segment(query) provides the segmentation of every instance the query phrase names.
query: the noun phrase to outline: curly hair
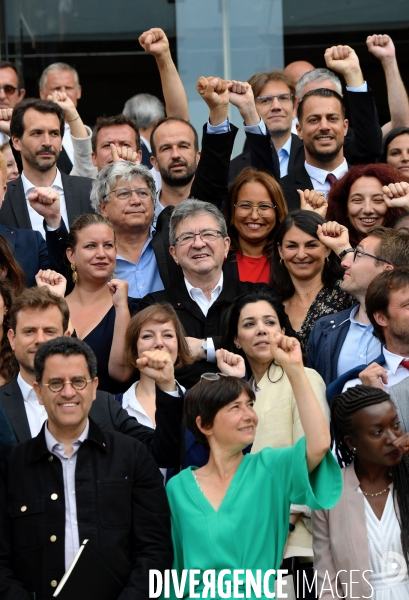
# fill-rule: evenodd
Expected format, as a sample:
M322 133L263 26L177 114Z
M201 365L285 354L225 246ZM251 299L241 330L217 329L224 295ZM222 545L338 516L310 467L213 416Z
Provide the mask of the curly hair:
M289 272L281 261L278 246L282 244L285 234L293 227L297 228L318 240L317 227L327 221L318 214L312 211L304 210L297 210L290 213L285 218L276 230L271 267L271 274L275 292L283 301L293 296L295 288ZM334 287L335 283L343 277L344 270L341 266L338 258L332 250L328 257L328 261L325 261L322 273L322 282L325 287Z
M397 170L387 164L380 164L357 165L350 168L344 176L333 184L329 193L328 200L328 209L326 217L328 221L335 221L348 228L352 247L356 247L365 236L365 234L358 231L351 225L348 215L348 200L352 185L359 179L363 177L372 177L378 179L382 185L404 181L409 183L409 179L403 175ZM386 227L391 227L396 219L404 212L402 208L388 208L383 225Z
M234 252L241 252L239 235L237 230L233 223L235 211L235 206L240 191L243 186L249 183L259 183L264 186L271 201L275 206L276 224L268 236L263 251L263 255L269 258L272 256L274 243L274 235L278 226L288 213L287 205L280 185L272 176L267 173L248 166L235 179L229 188L224 215L228 228L229 236L231 240L231 250Z

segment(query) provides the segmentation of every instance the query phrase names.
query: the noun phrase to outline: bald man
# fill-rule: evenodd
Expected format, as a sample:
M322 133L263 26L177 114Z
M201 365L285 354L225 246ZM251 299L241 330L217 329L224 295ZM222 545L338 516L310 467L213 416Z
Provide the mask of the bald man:
M287 74L293 81L295 86L300 78L306 73L316 68L310 63L306 61L302 60L300 61L295 61L290 63L286 66L284 70Z

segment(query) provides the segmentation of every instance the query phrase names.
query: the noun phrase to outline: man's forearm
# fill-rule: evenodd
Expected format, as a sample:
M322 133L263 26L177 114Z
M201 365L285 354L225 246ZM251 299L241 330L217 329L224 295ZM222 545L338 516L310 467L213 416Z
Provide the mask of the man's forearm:
M165 101L166 113L167 117L175 117L184 119L188 121L189 117L188 103L184 87L178 72L170 54L163 57L158 57L156 60L161 80L163 94Z
M382 65L384 70L387 87L389 108L391 119L391 127L393 128L399 126L409 126L409 102L407 92L401 77L396 59L382 61Z

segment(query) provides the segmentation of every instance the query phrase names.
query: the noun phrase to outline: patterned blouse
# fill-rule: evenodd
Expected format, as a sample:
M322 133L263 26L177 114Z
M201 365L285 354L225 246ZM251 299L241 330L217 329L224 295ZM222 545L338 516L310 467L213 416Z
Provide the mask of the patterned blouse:
M353 297L340 289L340 281L337 281L333 288L324 287L320 290L309 308L300 330L296 331L297 337L300 342L303 353L306 351L308 341L312 328L317 320L322 316L342 311L351 307L356 301Z

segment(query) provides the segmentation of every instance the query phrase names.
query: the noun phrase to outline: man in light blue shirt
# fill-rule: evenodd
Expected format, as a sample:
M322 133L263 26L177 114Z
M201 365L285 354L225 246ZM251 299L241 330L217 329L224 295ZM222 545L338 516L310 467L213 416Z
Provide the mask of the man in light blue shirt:
M129 297L140 298L151 292L164 290L159 267L152 244L154 230L152 226L156 196L155 183L148 169L144 166L124 161L112 163L103 168L98 174L93 186L91 194L91 201L94 209L111 221L115 229L117 252L117 265L115 271L115 277L127 281L129 286Z

